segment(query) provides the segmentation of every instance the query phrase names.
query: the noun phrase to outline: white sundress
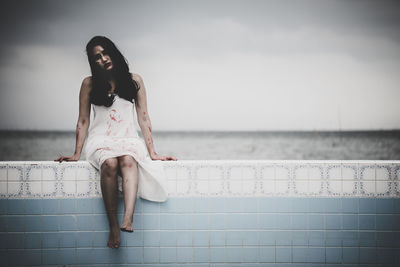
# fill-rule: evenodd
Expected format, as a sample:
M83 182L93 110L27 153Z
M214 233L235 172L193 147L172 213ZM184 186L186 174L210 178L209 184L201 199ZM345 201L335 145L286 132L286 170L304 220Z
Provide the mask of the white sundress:
M85 148L86 160L99 171L101 171L100 167L106 159L126 155L131 155L138 163L138 196L151 201L164 202L167 198L167 193L165 189L165 175L161 161L153 161L149 156L144 142L139 136L134 121L134 117L135 111L133 103L115 95L113 104L109 107L92 105L94 117L89 130ZM122 192L122 177L118 176L118 188Z

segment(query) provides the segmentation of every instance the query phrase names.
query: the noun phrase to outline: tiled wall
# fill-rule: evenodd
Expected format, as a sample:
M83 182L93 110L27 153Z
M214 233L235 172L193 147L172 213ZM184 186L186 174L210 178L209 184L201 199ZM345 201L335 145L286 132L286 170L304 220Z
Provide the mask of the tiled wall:
M400 162L334 162L284 161L183 161L165 163L171 199L164 203L158 203L137 199L134 218L135 233L121 232L121 246L118 250L107 248L108 226L96 172L86 163L12 162L0 163L0 266L244 266L400 266L400 196L398 188ZM119 197L119 216L121 222L123 210L123 199Z

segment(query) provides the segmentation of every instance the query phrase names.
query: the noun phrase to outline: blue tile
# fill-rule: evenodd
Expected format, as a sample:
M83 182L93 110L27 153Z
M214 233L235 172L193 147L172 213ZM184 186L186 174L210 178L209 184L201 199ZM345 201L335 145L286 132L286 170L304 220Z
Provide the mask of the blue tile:
M126 239L127 245L129 247L135 246L133 247L141 246L139 247L143 246L144 241L142 240L144 239L143 235L143 231L139 230L135 230L134 234L132 234L128 235Z
M335 215L326 215L325 219L326 221L326 229L329 230L338 230L342 229L342 215L338 215L334 214Z
M7 213L7 199L0 199L0 215L6 215Z
M240 231L226 231L226 245L229 246L241 246L242 244L242 232Z
M293 214L292 217L292 229L299 230L303 230L307 229L308 217L306 214Z
M77 230L77 221L76 216L72 215L62 215L58 217L60 218L59 219L60 231L73 231Z
M93 255L93 249L91 248L79 248L77 249L76 250L76 263L79 264L92 264L93 262L93 258L92 253Z
M42 226L41 230L44 232L54 231L58 231L59 228L58 217L57 215L51 215L49 216L40 216L42 217L41 224L42 222Z
M242 261L246 263L253 263L258 262L259 258L259 256L258 251L259 253L258 247L243 247L243 257ZM249 266L251 266L250 264Z
M148 230L156 230L160 229L160 216L158 215L150 215L144 214L143 216L142 214L143 229Z
M325 232L326 244L327 247L341 247L342 245L342 233L339 229L338 231L327 231Z
M42 263L43 265L58 264L59 262L59 256L58 249L51 249L47 250L42 250Z
M10 232L24 232L24 227L25 223L24 219L24 215L10 215L6 217L7 221L7 230Z
M376 215L376 229L378 230L393 231L394 229L394 216L392 215Z
M145 201L140 198L137 198L135 202L135 206L134 211L135 214L141 214L143 211L143 201Z
M259 214L259 228L262 229L276 229L276 215L274 214Z
M192 229L192 215L188 214L177 214L175 215L176 219L176 229L179 230L187 230Z
M208 230L209 224L209 215L205 214L193 214L192 217L192 229L197 230Z
M376 213L379 214L385 213L388 214L392 214L394 210L394 206L393 199L376 199Z
M392 215L393 219L393 223L394 227L393 230L396 231L400 231L400 215Z
M295 246L307 246L308 244L308 235L307 231L292 231L292 245Z
M256 229L257 227L257 214L238 214L232 213L226 215L226 225L227 229L231 229L235 230L242 229Z
M292 256L291 248L289 247L277 247L276 250L276 262L292 262L292 259L291 254Z
M76 247L75 242L75 236L73 232L59 232L59 246L63 248L71 248Z
M243 208L243 212L250 213L257 213L258 209L258 202L256 198L241 198L244 207Z
M0 215L0 232L7 232L8 219L8 215Z
M104 214L106 212L104 204L104 202L103 198L93 198L92 201L92 212L98 214L96 213Z
M396 240L395 241L395 236L393 232L379 232L379 231L375 233L376 235L376 242L378 247L391 247L395 246Z
M310 199L309 200L309 212L316 213L323 213L325 211L324 207L325 199L323 198L312 198Z
M309 211L309 199L307 198L293 198L292 201L293 212L298 213L308 213Z
M359 199L359 213L362 214L375 214L376 208L375 210L376 204L375 199L371 198L363 198Z
M28 232L40 232L42 228L42 219L40 215L26 215L25 218L25 231Z
M165 248L161 247L160 250L160 263L171 263L176 262L177 256L177 249L175 248Z
M25 199L8 199L8 214L17 215L23 215L25 212Z
M375 247L376 245L376 233L373 231L360 231L359 234L359 238L360 246L363 247Z
M9 233L0 233L0 250L5 249L7 249L8 246L7 241L7 234Z
M307 262L308 260L308 249L304 247L294 247L293 250L293 262Z
M202 198L194 198L193 201L193 209L194 213L200 213L209 212L211 204L212 204L208 199Z
M175 230L177 226L177 220L176 215L170 214L162 214L159 216L160 220L160 229L165 230Z
M193 242L193 246L198 247L198 246L202 247L205 246L209 246L209 238L208 231L193 231L192 234Z
M160 231L160 246L164 247L164 246L168 247L172 246L176 247L177 245L177 232L175 231Z
M93 247L106 247L107 245L107 244L109 233L108 231L103 231L105 232L93 232L92 239L93 237Z
M326 198L325 201L325 212L328 213L341 213L342 211L342 202L340 198Z
M210 222L209 226L211 230L221 230L226 229L226 216L223 214L210 214L209 218L209 222Z
M209 208L210 208L210 212L217 213L224 212L228 211L226 209L226 203L230 200L228 200L225 198L209 198L212 204Z
M166 201L167 202L160 203L160 212L163 213L188 213L193 211L193 201L195 201L191 198L182 198L184 199L178 198L171 198Z
M209 248L202 248L196 247L198 248L193 248L193 262L208 262L209 260Z
M60 206L59 213L62 214L72 214L76 213L76 199L60 199Z
M41 250L35 249L27 249L25 250L24 251L23 256L25 259L25 264L29 265L40 266L42 262L41 255Z
M58 233L56 232L52 233L43 233L41 234L42 240L42 244L43 248L58 248L59 244L58 237Z
M75 262L76 252L75 248L64 248L59 250L59 260L63 265L70 264L74 264Z
M92 199L79 199L77 200L76 213L79 214L92 214L92 203L93 203Z
M8 248L11 249L23 249L24 247L24 233L8 233L6 237L7 239Z
M210 262L226 262L226 249L224 247L220 247L216 248L217 247L213 247L211 248L210 249Z
M126 251L126 256L127 262L132 263L143 263L143 247L128 247Z
M268 213L272 212L276 212L276 203L274 198L259 198L258 201L258 211L260 212L264 212Z
M144 246L159 246L160 242L159 239L160 239L159 232L160 231L144 231L143 234Z
M259 244L263 246L274 246L275 244L275 235L274 231L260 231L259 234Z
M359 229L362 230L374 230L375 228L375 215L359 215Z
M277 198L276 201L276 206L277 204L276 211L279 212L292 212L292 199L290 198Z
M324 231L310 231L309 234L309 246L324 246L325 242Z
M259 232L257 231L243 231L242 234L243 246L257 246L259 243L258 236L259 238Z
M226 236L225 231L210 231L209 234L209 238L210 246L225 246L226 244L225 239L226 241ZM179 247L179 244L178 245Z
M42 199L28 199L30 200L26 200L25 205L25 214L38 215L42 213Z
M343 215L343 229L346 230L357 230L358 228L358 216L356 215Z
M243 251L241 247L226 247L226 256L227 262L241 262L242 260L243 255Z
M329 263L341 263L342 261L342 248L338 248L332 247L334 248L327 247L326 250L326 262Z
M77 215L77 229L80 231L87 231L92 230L92 215Z
M310 247L309 249L308 247L308 259L310 263L325 263L325 248Z
M42 214L45 215L53 215L58 214L58 213L59 207L58 209L59 201L56 199L42 199Z
M247 208L245 204L246 204L243 200L243 198L231 198L227 199L225 204L226 212L234 213L241 212L247 212ZM255 210L254 209L256 210L257 204L256 200L255 200L253 205L256 206L251 209Z
M30 249L40 249L41 247L41 233L25 233L25 248Z
M325 216L316 214L318 215L309 214L308 216L309 225L309 229L312 230L323 230L324 228L324 217Z
M393 213L398 214L400 214L400 198L397 198L393 199Z
M342 242L343 246L348 247L357 247L359 243L358 231L344 231L342 234Z
M92 242L92 232L76 232L74 233L76 245L78 247L91 247L93 243Z
M275 233L276 245L279 246L291 246L292 244L292 235L291 231L276 231Z
M192 246L192 232L190 231L177 231L177 246Z
M276 223L277 229L286 230L291 229L291 215L287 214L277 214L276 217Z
M265 263L274 263L275 261L275 247L272 246L268 247L261 246L260 248L259 246L259 256L260 262Z
M146 200L142 200L142 212L145 213L159 213L160 211L160 203L158 202L154 202Z
M342 212L345 213L358 213L359 207L359 199L355 198L343 198L342 201Z
M193 260L193 248L189 247L188 248L184 247L178 247L177 250L177 262L179 263L192 262Z
M376 248L360 248L360 263L365 263L372 264L376 263L377 259L377 257Z
M377 262L383 264L389 264L386 266L393 266L393 264L395 261L395 259L394 250L390 248L377 248ZM382 265L384 266L386 265Z
M344 247L343 250L343 263L358 263L359 261L359 249L357 248L352 248Z

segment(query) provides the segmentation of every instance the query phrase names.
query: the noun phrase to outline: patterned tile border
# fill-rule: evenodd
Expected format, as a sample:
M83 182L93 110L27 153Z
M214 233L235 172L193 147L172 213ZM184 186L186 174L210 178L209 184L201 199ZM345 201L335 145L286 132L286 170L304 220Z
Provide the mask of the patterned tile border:
M164 162L167 189L170 197L266 197L270 196L279 197L335 197L400 198L400 161L262 161L227 161L223 160L203 161L192 161ZM86 161L60 163L54 162L0 162L0 198L84 198L101 197L100 177L98 172Z

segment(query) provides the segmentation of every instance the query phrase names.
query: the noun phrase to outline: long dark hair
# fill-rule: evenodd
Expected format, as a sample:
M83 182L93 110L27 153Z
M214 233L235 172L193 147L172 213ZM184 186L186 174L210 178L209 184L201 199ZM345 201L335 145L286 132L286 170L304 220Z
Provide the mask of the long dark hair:
M116 85L114 93L123 98L131 102L136 101L138 91L140 87L136 81L132 79L132 78L127 61L112 41L106 37L102 36L95 36L90 40L86 46L86 51L92 75L92 89L90 95L90 102L96 105L102 105L107 107L111 106L114 100L114 95L108 96L108 91L112 88L108 81L109 75L110 75L114 78ZM107 72L96 64L93 52L93 48L98 45L99 45L107 52L111 59L113 64L113 69Z

